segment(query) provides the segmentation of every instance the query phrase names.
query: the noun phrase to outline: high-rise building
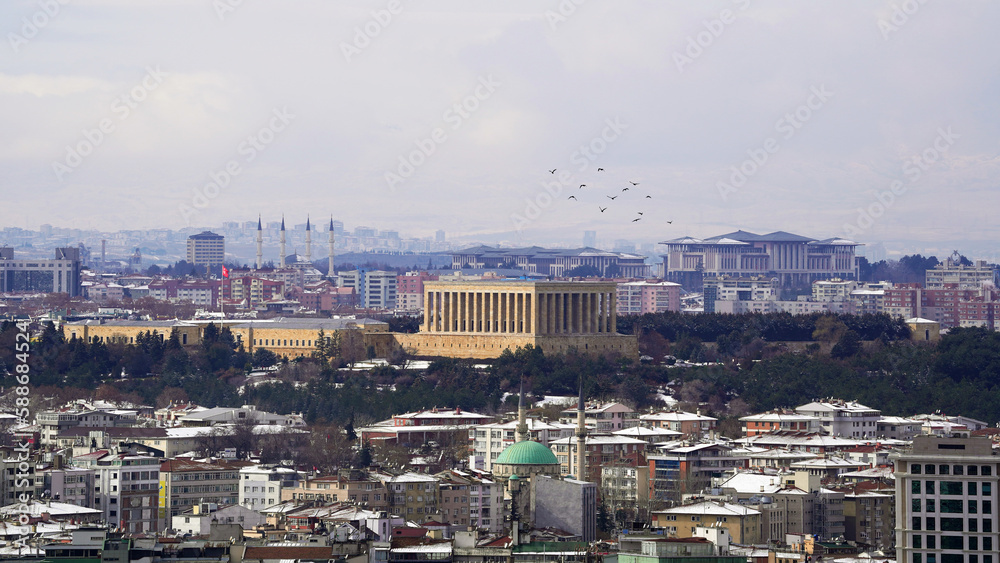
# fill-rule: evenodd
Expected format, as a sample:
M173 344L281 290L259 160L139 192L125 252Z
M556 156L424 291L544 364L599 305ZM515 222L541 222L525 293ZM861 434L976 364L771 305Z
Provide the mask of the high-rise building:
M914 437L912 451L894 456L896 485L896 550L898 563L997 563L1000 540L996 513L998 489L1000 483L1000 456L994 455L991 440L986 438L928 436Z
M583 240L583 247L596 247L596 231L588 230L584 231Z
M189 236L187 240L187 261L192 264L205 266L209 267L221 265L224 261L225 251L224 236L208 231L204 231L201 233Z

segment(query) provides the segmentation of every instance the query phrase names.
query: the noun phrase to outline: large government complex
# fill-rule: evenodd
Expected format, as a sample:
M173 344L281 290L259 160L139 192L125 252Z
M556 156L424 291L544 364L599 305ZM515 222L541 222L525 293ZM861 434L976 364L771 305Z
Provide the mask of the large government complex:
M782 231L759 235L741 230L704 239L685 237L662 242L667 247L663 257L661 277L689 288L699 288L704 277L746 277L763 276L777 278L780 287L808 287L813 281L836 278L857 281L859 270L858 258L854 255L859 243L845 239L833 238L818 240Z

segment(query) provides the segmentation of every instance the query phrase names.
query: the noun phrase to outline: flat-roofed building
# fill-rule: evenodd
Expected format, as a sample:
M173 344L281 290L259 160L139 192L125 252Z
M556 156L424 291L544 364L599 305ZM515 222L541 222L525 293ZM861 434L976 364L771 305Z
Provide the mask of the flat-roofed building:
M898 561L902 563L996 563L1000 546L1000 526L998 522L998 495L1000 491L1000 456L995 455L989 438L916 436L911 452L894 455L896 484L896 514L895 545Z
M0 292L66 293L71 297L81 296L82 290L80 249L71 247L55 249L53 259L30 259L16 258L13 249L9 247L0 247Z
M622 335L617 333L616 283L612 282L509 281L449 282L425 282L424 317L421 333L394 335L398 344L418 355L476 358L497 358L503 351L531 345L540 348L546 353L556 353L576 349L585 353L612 353L633 357L639 354L635 335Z

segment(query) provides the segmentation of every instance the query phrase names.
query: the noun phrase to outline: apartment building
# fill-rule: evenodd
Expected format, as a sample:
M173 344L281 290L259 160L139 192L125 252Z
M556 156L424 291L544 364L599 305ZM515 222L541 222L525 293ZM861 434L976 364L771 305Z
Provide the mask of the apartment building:
M877 438L877 424L881 417L881 411L873 409L856 402L833 399L811 402L794 409L797 413L819 419L821 429L831 436L839 436L862 439L870 439Z
M620 282L617 286L617 313L623 315L634 315L672 311L680 311L680 301L681 285L673 282L661 281L634 281L630 282Z
M237 504L239 499L240 469L247 462L236 462L218 461L209 463L180 458L165 460L160 464L159 477L159 506L166 509L166 517L173 517L201 503L213 503L219 505Z
M585 424L590 428L595 429L599 432L611 432L638 425L639 421L638 414L632 408L616 402L608 403L590 403L585 406ZM574 424L577 419L577 408L564 409L560 414L560 424Z
M304 478L303 474L293 469L282 467L247 466L239 469L238 504L256 511L282 502L282 490L297 488L299 484Z

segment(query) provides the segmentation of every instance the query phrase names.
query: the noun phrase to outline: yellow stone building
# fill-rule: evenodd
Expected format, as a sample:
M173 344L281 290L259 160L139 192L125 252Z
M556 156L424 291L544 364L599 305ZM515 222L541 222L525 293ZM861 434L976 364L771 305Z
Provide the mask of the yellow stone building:
M421 333L394 335L398 345L417 356L438 356L472 358L495 358L506 349L512 350L530 344L548 353L564 352L572 348L593 353L610 352L634 357L638 355L636 336L618 334L616 324L616 284L612 282L508 281L424 282L424 315Z
M262 348L288 359L313 354L320 329L328 337L340 332L342 342L359 335L363 349L374 348L376 355L383 358L398 347L415 356L483 359L496 358L504 351L533 345L549 355L576 349L581 352L618 354L628 357L639 357L636 336L617 334L616 282L509 281L425 282L424 288L425 309L421 331L414 334L389 332L387 323L370 319L338 318L285 318L261 320L225 320L225 324L249 353ZM149 332L166 340L176 328L182 345L200 345L205 327L212 322L219 326L219 320L126 321L122 320L95 321L89 320L63 324L65 338L81 338L90 342L134 344L139 334Z

